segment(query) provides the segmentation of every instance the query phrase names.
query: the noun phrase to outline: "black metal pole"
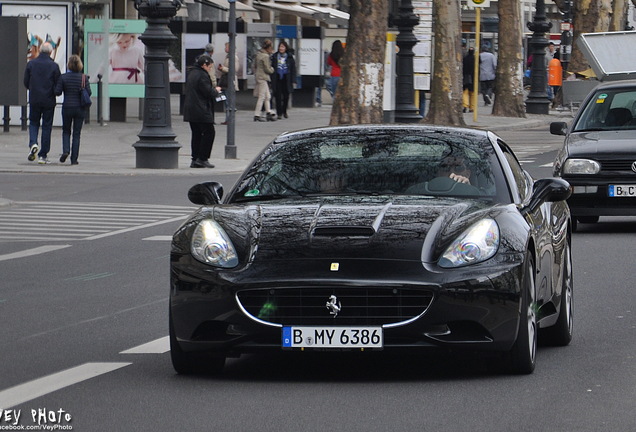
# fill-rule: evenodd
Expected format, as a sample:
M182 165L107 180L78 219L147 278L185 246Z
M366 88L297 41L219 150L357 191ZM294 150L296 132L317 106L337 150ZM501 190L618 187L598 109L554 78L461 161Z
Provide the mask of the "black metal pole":
M103 77L100 73L96 76L98 77L97 90L97 117L98 123L102 126L104 125L102 105L103 101L103 84L102 79Z
M228 76L227 99L228 105L227 128L227 138L225 150L225 159L237 159L237 149L235 145L235 106L236 96L235 92L236 72L235 58L236 46L235 40L236 38L236 7L235 0L228 0L230 4L229 23L228 31L229 41L228 64Z
M141 16L147 17L148 26L140 38L146 47L145 62L145 96L143 126L139 135L139 141L133 145L136 151L136 168L178 168L178 152L181 146L175 141L176 135L171 128L171 119L169 73L168 61L171 57L167 51L169 44L177 39L168 28L169 19L175 16L181 5L180 0L135 0L134 4Z
M5 132L9 132L10 130L10 106L4 106L3 131Z
M552 28L552 23L547 21L545 11L545 0L536 0L536 10L533 22L527 24L527 26L533 33L531 44L533 49L532 54L531 85L530 92L526 101L526 112L533 114L549 114L549 109L550 101L547 94L547 86L548 82L545 58L546 54L545 50L549 43L545 34Z
M22 106L21 109L21 130L24 131L28 130L28 127L27 120L28 122L27 106Z
M563 78L566 78L568 65L571 59L572 45L572 16L571 12L572 4L572 0L564 0L563 5L563 17L561 27L562 31L560 49L560 59L563 70Z
M419 17L413 12L413 8L411 0L401 0L398 18L393 21L398 27L399 33L396 39L396 43L399 49L397 56L397 78L396 101L395 121L399 123L412 123L419 122L422 118L419 112L419 108L415 104L414 79L414 71L413 64L414 54L412 48L419 42L413 33L413 27L417 25L419 21Z

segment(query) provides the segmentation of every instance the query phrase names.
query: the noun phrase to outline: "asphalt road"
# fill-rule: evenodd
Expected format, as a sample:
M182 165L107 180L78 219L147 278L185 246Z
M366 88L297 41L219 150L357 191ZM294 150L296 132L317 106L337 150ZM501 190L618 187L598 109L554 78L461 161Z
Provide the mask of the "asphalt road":
M378 355L253 355L230 360L221 377L185 377L174 374L167 349L169 237L194 206L187 201L187 188L209 177L0 174L1 195L18 203L0 210L0 231L12 233L16 238L0 240L0 347L0 407L21 413L18 425L72 426L74 431L314 431L323 430L370 431L605 431L632 430L636 420L633 404L636 399L636 307L633 294L633 259L629 252L636 239L636 218L605 219L595 225L581 225L573 237L575 296L575 333L572 345L562 348L540 347L536 372L529 376L508 376L491 371L489 358L433 352L427 355L382 354ZM527 132L499 134L517 150L520 159L535 178L550 175L554 149L528 150L546 136L546 129ZM16 421L1 410L0 429ZM236 177L222 176L216 179L230 186ZM44 228L35 234L24 226ZM54 220L63 224L53 232ZM31 238L16 239L28 231Z

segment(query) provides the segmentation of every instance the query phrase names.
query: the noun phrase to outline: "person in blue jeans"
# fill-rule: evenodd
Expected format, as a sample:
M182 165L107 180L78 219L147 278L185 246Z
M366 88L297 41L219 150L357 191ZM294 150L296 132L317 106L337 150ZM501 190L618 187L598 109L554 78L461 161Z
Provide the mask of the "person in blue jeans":
M39 164L46 164L50 163L47 157L50 147L51 134L56 101L54 90L61 73L58 65L50 57L53 50L52 45L47 42L41 45L39 56L28 62L24 73L24 85L29 91L29 103L30 107L29 120L29 148L28 161L34 161L37 153ZM38 138L40 123L42 121L41 149L38 145Z
M64 164L70 153L71 159L71 165L77 165L79 152L81 131L86 114L86 109L80 106L80 89L82 88L83 82L89 94L91 93L88 77L82 73L83 67L82 61L78 55L72 55L69 59L67 65L68 72L62 75L58 81L55 88L55 94L59 96L64 92L64 100L62 108L63 125L62 140L62 154L59 161ZM72 148L71 145L71 130L72 132Z

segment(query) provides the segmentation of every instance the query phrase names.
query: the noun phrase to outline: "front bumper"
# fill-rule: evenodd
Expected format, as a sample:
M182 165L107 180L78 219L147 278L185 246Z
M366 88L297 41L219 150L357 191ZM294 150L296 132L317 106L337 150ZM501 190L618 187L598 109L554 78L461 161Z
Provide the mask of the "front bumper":
M573 217L582 216L632 216L636 215L636 197L609 197L609 185L628 185L632 184L636 185L631 178L629 181L618 178L610 180L602 180L571 178L563 177L569 182L573 188L574 192L567 201ZM587 189L587 193L582 191Z
M314 271L328 265L327 259L298 262L269 262L266 269L256 265L237 271L215 271L185 255L171 258L171 278L170 311L177 341L184 351L209 351L218 355L237 356L243 353L282 349L282 325L382 325L384 334L384 349L442 347L495 351L508 351L516 339L520 314L520 280L523 259L522 255L510 255L462 269L445 270L434 267L426 268L420 263L377 260L372 262L340 261L341 268L350 270L336 274ZM361 307L356 308L358 312L350 317L343 313L334 319L324 305L331 292L344 299L353 291L374 293L386 291L388 297L410 293L420 303L412 308L413 297L405 296L400 300L386 299L394 314L390 317L366 316ZM313 313L305 312L307 308L296 309L295 315L264 316L254 311L265 310L268 303L284 308L278 300L288 292L314 294ZM244 292L260 294L249 298L263 298L262 309L257 304L246 306ZM342 310L352 310L349 298ZM325 319L315 315L323 308Z

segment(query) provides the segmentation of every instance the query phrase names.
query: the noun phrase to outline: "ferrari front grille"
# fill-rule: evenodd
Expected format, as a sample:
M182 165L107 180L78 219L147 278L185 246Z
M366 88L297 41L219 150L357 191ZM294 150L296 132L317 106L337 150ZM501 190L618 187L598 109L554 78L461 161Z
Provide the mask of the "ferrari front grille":
M246 290L237 293L237 299L245 311L257 320L283 325L379 325L399 323L421 315L426 311L433 298L432 292L420 289L393 288L326 287L322 288L277 288Z

